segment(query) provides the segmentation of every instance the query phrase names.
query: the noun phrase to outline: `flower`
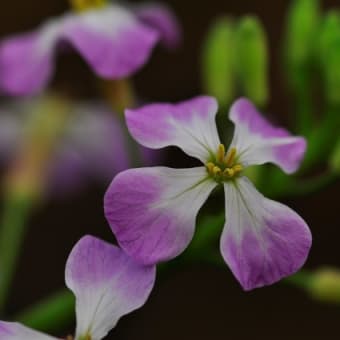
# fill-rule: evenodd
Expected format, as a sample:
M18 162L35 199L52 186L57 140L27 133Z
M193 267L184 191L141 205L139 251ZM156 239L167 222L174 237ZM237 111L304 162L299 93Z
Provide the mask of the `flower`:
M246 290L271 284L297 271L305 261L311 245L311 234L304 220L287 206L264 197L244 175L244 169L248 166L270 162L275 164L288 174L296 171L306 150L305 138L291 136L286 130L272 126L256 110L252 103L245 99L237 100L231 108L229 117L235 125L234 137L227 152L218 135L215 119L218 106L214 98L202 96L179 104L155 104L146 106L140 109L126 111L126 120L131 134L141 144L150 148L161 148L171 145L179 146L188 155L198 158L205 166L185 169L175 169L164 167L152 167L127 170L117 175L112 182L105 196L104 203L106 217L121 247L130 255L140 262L146 264L151 264L172 259L181 253L188 245L194 234L196 215L213 190L219 185L224 186L226 220L220 243L221 251L224 259L242 286Z
M130 165L130 159L128 141L125 130L115 114L106 106L99 102L74 102L69 113L70 118L66 129L51 156L46 170L47 174L46 184L48 196L61 196L73 193L85 187L90 180L97 180L106 185L111 181L112 177L120 171L127 169ZM35 110L41 98L26 100L2 106L0 114L0 163L5 164L11 160L20 147L30 118L30 114ZM159 156L151 149L139 147L141 164L154 164Z
M36 93L44 89L52 75L57 51L62 51L61 47L66 45L71 46L83 57L98 76L108 79L118 79L130 76L146 63L156 43L161 40L167 47L175 47L179 41L180 34L176 19L172 13L166 6L158 4L149 5L124 7L117 4L110 5L106 3L96 8L74 13L68 13L58 18L50 19L33 32L17 35L3 40L0 46L0 87L2 91L12 95L28 95Z
M76 244L71 253L66 264L65 279L67 287L73 292L76 298L76 315L77 323L75 340L99 340L105 337L123 315L130 313L144 305L153 287L155 279L155 266L141 266L135 262L120 249L92 236L85 236ZM5 340L48 340L57 339L26 327L18 323L0 321L0 339Z

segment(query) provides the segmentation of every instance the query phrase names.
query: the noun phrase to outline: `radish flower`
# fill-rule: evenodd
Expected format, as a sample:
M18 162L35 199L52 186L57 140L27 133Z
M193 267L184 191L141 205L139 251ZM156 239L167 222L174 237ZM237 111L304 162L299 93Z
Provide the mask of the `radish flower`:
M146 106L140 109L126 111L127 125L133 137L144 146L155 149L173 145L180 147L185 153L200 160L204 166L187 169L175 169L164 167L155 167L126 170L115 177L105 196L104 204L106 217L121 247L130 255L143 264L153 264L171 259L182 253L193 237L197 213L216 186L224 186L226 220L220 243L221 251L224 259L242 286L246 290L271 284L295 272L304 264L311 245L311 233L303 219L289 207L264 197L244 175L244 169L249 166L263 164L269 162L274 163L287 173L292 173L297 170L306 150L306 142L304 138L291 136L286 130L275 127L265 120L252 104L247 99L241 99L235 102L230 111L229 117L235 126L234 137L228 149L220 142L215 121L218 106L214 98L202 96L179 104L155 104Z
M13 95L30 95L43 91L53 74L57 52L65 50L64 46L70 46L80 54L98 76L107 79L118 79L131 76L147 62L153 49L158 42L162 42L167 47L171 48L176 46L180 38L179 26L174 15L166 6L159 4L147 4L140 6L125 6L117 4L111 4L103 0L84 1L80 0L72 0L73 7L79 11L67 13L60 17L48 20L35 30L31 32L13 36L2 41L0 45L0 89L6 93ZM89 3L95 8L87 8Z

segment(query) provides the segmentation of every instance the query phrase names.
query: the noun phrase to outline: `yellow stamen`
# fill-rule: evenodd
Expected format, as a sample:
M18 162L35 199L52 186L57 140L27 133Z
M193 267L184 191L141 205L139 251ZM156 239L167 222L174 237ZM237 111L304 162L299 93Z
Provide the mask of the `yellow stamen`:
M99 8L104 6L107 2L106 0L69 0L73 9L80 12L95 8Z
M243 169L243 166L240 164L236 164L232 169L234 170L235 174L236 174L240 173Z
M223 172L222 171L218 166L214 166L213 171L212 171L214 175L219 175Z
M236 163L237 153L236 148L231 148L227 155L225 155L225 148L223 144L220 144L218 148L217 152L214 158L216 161L210 161L206 163L206 167L208 175L214 179L218 183L220 183L234 179L237 176L243 171L243 167L241 163Z
M235 174L235 172L233 168L226 168L223 173L229 177L232 178Z
M215 164L211 162L208 162L206 165L206 167L209 173L213 173L213 170L215 166Z
M216 158L218 163L223 163L223 162L225 155L225 146L222 144L220 144L218 148L217 155L217 157Z
M224 162L228 167L232 167L234 162L237 151L236 148L232 148L226 156L224 160Z

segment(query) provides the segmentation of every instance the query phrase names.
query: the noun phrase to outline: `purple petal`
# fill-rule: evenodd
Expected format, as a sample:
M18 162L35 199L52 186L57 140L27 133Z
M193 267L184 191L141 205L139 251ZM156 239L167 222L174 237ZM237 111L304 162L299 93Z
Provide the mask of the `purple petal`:
M145 264L152 264L173 258L180 254L187 246L193 237L197 213L217 184L206 177L206 171L204 167L188 169L173 169L161 167L128 170L118 175L111 184L104 198L104 204L105 214L113 232L122 248L130 255Z
M47 22L34 32L19 35L2 41L0 48L0 89L12 95L25 95L37 93L46 86L53 72L55 54L60 42L65 42L73 46L89 64L100 77L115 79L130 76L146 63L155 45L159 39L158 33L149 26L144 25L134 14L117 5L112 5L99 10L88 11L81 14L68 14Z
M61 27L61 22L55 21L49 21L34 32L15 36L2 41L0 47L0 89L9 94L14 95L24 95L37 93L45 87L53 72L54 66L54 51L55 47Z
M287 131L281 128L275 127L265 120L250 101L246 99L240 99L233 104L230 113L230 119L235 125L235 133L231 146L236 148L240 157L240 162L247 166L250 165L263 164L269 162L276 164L287 173L293 173L298 169L306 151L306 140L302 137L294 137Z
M159 37L156 31L142 24L133 14L121 7L116 5L112 5L99 10L85 12L81 15L76 16L65 25L62 36L67 41L73 45L100 77L113 79L127 77L134 73L146 63Z
M68 259L66 266L66 284L74 293L76 297L76 308L77 322L76 339L90 335L92 339L102 339L116 324L121 317L144 305L153 287L155 279L155 267L151 266L146 267L137 264L120 249L105 242L91 236L84 236L76 245L73 249Z
M169 7L164 4L156 3L149 4L143 4L135 7L135 12L137 16L142 22L151 27L155 29L160 35L161 40L167 48L172 49L178 47L181 40L181 33L180 26L175 15Z
M103 183L108 184L117 173L128 168L130 164L129 153L127 142L127 138L124 134L124 130L115 113L110 111L107 107L102 104L93 102L75 104L67 132L56 151L49 168L49 190L51 194L65 195L81 189L90 181L94 179L99 180Z
M249 180L243 177L234 184L230 183L225 184L226 216L226 224L222 235L221 244L222 255L232 271L244 289L248 290L272 284L287 276L291 275L300 269L306 261L311 245L311 234L308 227L301 217L288 207L284 205L266 198L256 190Z
M126 119L129 130L133 137L141 144L147 147L155 149L162 148L170 145L174 145L179 147L189 155L197 158L205 163L217 150L220 143L215 122L215 118L218 108L215 98L201 96L178 104L151 104L135 110L126 110Z
M69 142L77 152L82 160L88 172L92 177L99 178L106 181L111 179L117 173L128 168L130 163L129 156L129 152L127 142L127 138L124 134L124 128L117 117L117 114L108 109L106 106L99 103L84 103L77 106L74 114L74 118L71 123L71 127L68 138Z
M0 339L3 340L57 340L57 338L51 337L42 333L36 331L26 327L25 326L18 323L6 322L0 321Z

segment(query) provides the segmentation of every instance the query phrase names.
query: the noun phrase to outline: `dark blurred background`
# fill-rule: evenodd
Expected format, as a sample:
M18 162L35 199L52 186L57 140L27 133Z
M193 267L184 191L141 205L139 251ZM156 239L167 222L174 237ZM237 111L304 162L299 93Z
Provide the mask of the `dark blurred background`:
M230 339L234 340L255 339L267 340L300 339L332 339L339 335L340 307L321 304L312 300L296 288L281 284L247 293L242 291L228 269L218 269L198 264L190 268L175 273L166 279L158 282L150 300L143 309L123 318L109 338L118 340L129 339L197 339ZM251 13L258 16L262 21L269 37L271 60L271 92L269 110L281 122L288 123L290 110L289 96L284 85L284 70L281 66L281 41L288 1L248 0L229 1L223 0L195 1L169 0L165 2L174 9L183 27L184 39L182 46L177 52L170 53L158 48L145 68L136 75L136 85L139 95L151 101L168 101L185 99L201 92L199 66L202 40L215 17L224 14L236 17ZM91 233L113 241L113 237L104 218L102 202L105 186L94 184L87 191L65 199L55 199L42 203L32 216L11 296L8 313L13 313L63 286L65 261L74 243L84 234ZM340 266L340 224L338 216L339 196L339 183L322 192L299 199L285 201L294 209L303 216L310 226L314 235L314 244L307 266L312 269L324 264ZM66 0L33 0L29 1L1 1L0 36L31 29L49 17L63 13L69 7ZM91 73L83 61L76 56L64 56L59 58L57 72L53 86L67 91L76 97L96 96L96 89ZM340 6L340 1L326 0L322 2L325 8ZM177 159L171 163L176 166Z

